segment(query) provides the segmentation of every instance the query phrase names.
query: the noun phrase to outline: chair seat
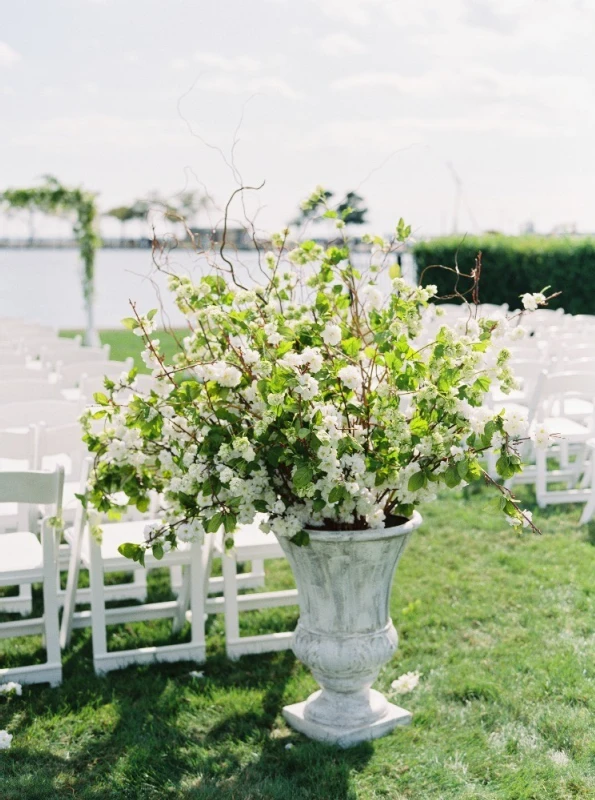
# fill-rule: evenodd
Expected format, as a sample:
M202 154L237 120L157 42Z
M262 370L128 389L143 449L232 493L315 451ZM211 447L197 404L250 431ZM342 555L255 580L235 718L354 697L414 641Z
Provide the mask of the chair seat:
M120 571L138 566L118 552L118 547L124 543L141 544L145 543L144 533L145 527L156 520L141 520L101 524L101 553L104 571ZM154 568L161 566L171 566L188 563L189 557L190 545L186 543L180 543L177 549L164 555L163 559L159 560L153 557L150 551L147 551L145 558L145 567ZM90 564L89 539L84 535L81 548L81 560L87 568ZM68 528L65 533L66 540L71 544L73 540L73 528Z
M285 556L283 551L273 533L266 533L261 530L259 526L255 524L240 526L234 536L234 547L238 561L265 558L277 558Z
M566 417L554 416L556 417L546 417L543 421L550 435L558 435L563 439L567 441L584 442L593 434L588 428L573 420Z
M23 581L29 582L43 580L43 559L41 543L33 533L26 531L0 534L0 585L13 585Z
M572 418L587 418L593 414L593 404L590 402L579 397L569 397L564 399L563 404L563 412L565 416ZM556 401L552 406L552 412L554 416L560 413L560 403Z

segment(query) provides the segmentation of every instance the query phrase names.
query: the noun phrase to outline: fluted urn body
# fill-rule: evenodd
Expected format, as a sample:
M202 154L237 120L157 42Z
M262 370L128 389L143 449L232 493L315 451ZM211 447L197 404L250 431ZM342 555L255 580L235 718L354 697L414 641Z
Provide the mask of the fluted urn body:
M292 567L299 593L300 617L293 638L293 652L311 671L321 688L304 702L285 707L283 713L289 724L311 738L345 747L384 735L397 725L409 723L412 715L387 701L383 695L371 688L381 668L391 657L397 648L398 636L389 615L389 601L395 569L411 534L423 521L416 511L410 520L398 526L358 531L333 531L311 530L309 544L300 548L284 538L278 539Z

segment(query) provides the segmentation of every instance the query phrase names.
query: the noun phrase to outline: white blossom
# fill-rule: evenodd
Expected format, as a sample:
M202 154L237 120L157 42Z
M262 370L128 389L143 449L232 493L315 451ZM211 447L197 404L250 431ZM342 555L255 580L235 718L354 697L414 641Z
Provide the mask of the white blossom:
M349 389L356 390L361 387L362 379L360 370L354 366L346 366L339 370L337 374L342 383Z
M338 345L341 341L342 335L340 326L328 322L321 334L321 338L322 338L325 344L333 346Z
M419 683L421 673L415 671L413 672L409 672L402 675L391 683L391 688L398 694L405 694L414 690Z
M537 309L539 305L543 305L546 301L544 294L540 293L524 293L521 298L523 306L526 310L533 311Z

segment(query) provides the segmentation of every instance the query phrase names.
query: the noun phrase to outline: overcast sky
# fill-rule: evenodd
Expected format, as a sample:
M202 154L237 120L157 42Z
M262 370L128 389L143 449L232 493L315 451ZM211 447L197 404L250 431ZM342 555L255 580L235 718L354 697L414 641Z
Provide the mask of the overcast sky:
M221 205L241 180L249 186L267 182L258 195L260 227L274 230L291 218L300 199L319 183L339 193L358 188L370 205L372 229L385 232L402 215L420 236L495 228L515 233L530 219L543 232L559 224L575 224L581 231L595 231L595 56L595 3L591 0L245 0L28 0L5 6L0 29L0 179L3 185L28 185L45 172L98 191L103 209L128 202L156 188L167 194L205 187ZM228 167L236 130L234 161L238 176ZM458 215L455 175L463 186Z

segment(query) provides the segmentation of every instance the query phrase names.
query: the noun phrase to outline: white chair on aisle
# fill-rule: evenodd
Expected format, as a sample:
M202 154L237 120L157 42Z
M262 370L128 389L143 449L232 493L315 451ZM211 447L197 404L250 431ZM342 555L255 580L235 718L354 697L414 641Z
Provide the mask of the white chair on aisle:
M81 502L75 495L84 493L84 486L81 481L81 476L86 480L88 468L85 462L89 455L82 438L82 430L79 423L75 422L65 425L49 426L43 423L38 426L36 454L36 466L40 469L52 468L59 464L65 471L65 478L63 498L63 519L66 525L74 525ZM130 599L145 601L147 591L146 574L144 569L125 570L133 573L133 582L111 584L106 590L111 600ZM59 546L59 564L62 569L68 569L70 557L70 546L66 541ZM89 602L89 590L81 590L80 602ZM61 602L65 592L60 592Z
M87 363L95 361L102 361L109 360L110 346L106 345L99 347L81 347L77 348L65 347L60 346L56 347L53 344L42 349L39 357L42 362L51 364L55 370L60 371L60 366L76 363Z
M49 381L50 372L40 364L34 368L22 365L12 366L2 366L1 374L3 381L27 381L31 380L38 381Z
M35 427L29 427L20 432L0 431L0 471L6 472L10 471L33 470L35 466L36 446L36 431ZM0 535L5 533L27 528L34 522L30 517L31 508L12 503L0 503ZM26 583L20 585L18 595L0 598L0 612L20 614L24 616L30 614L32 610L32 593L30 584Z
M179 566L187 570L188 603L191 611L191 640L185 643L112 651L108 650L107 625L170 618L172 618L174 631L179 630L186 620L186 597L158 603L145 603L124 607L106 608L106 601L110 599L104 581L105 574L126 571L132 562L118 552L119 545L129 542L140 544L144 542L144 530L149 521L145 520L119 523L107 523L103 525L101 543L94 538L87 523L85 512L82 508L74 528L68 533L72 549L60 636L60 645L65 648L70 641L72 629L92 625L93 658L95 673L102 674L134 664L187 660L202 663L206 658L205 625L205 595L209 571L212 536L207 536L204 544L198 543L183 545L178 550L167 552L162 560L156 560L149 550L145 559L145 570L167 567ZM90 611L75 612L80 565L89 570L91 605Z
M63 399L59 386L55 383L51 383L47 380L36 379L35 371L31 370L31 378L17 381L3 380L0 386L0 404L12 403L35 400L59 400Z
M286 559L283 552L273 533L264 533L255 521L254 525L242 525L234 535L234 548L226 553L220 537L218 541L216 553L221 559L223 578L222 582L223 598L208 598L207 603L207 613L224 613L227 658L235 660L243 655L277 651L287 649L291 646L293 631L247 636L241 636L240 631L240 612L258 610L276 607L297 605L298 601L297 589L291 589L268 592L252 592L248 594L239 594L243 584L245 588L255 584L250 578L255 578L256 585L262 585L262 578L259 573L253 576L238 574L237 563L250 562L254 565L262 565L265 559ZM216 579L211 578L209 591L217 591Z
M119 378L122 372L129 372L134 364L132 358L128 358L124 361L99 360L89 361L81 361L59 365L58 372L60 384L64 388L82 387L83 382L90 378L95 378L93 384L96 388L92 391L100 391L103 387L102 377L106 376L113 380Z
M53 686L60 685L62 678L62 672L58 621L56 532L48 518L44 518L41 528L41 543L30 527L0 536L0 587L38 583L43 583L43 618L0 622L0 638L9 638L43 634L46 648L46 661L42 664L0 669L0 681L18 681L26 683L49 683ZM56 518L60 515L63 480L63 473L61 468L52 473L34 472L0 472L0 502L51 507Z
M70 424L77 421L84 409L83 401L50 400L32 400L16 403L8 403L0 405L0 429L21 429L44 423L49 426Z
M538 505L544 507L551 504L560 503L587 502L591 491L583 485L576 487L579 480L584 477L587 443L595 431L595 418L592 410L589 418L580 422L565 414L565 406L571 401L581 400L590 404L590 408L594 409L595 391L595 374L579 372L560 372L546 375L543 381L536 421L544 425L551 436L557 437L547 449L535 449L536 476L535 485ZM551 483L566 483L566 489L549 489ZM555 468L550 465L553 458L559 463Z
M4 352L0 352L0 368L7 366L24 366L28 363L28 359L24 353L14 352Z

